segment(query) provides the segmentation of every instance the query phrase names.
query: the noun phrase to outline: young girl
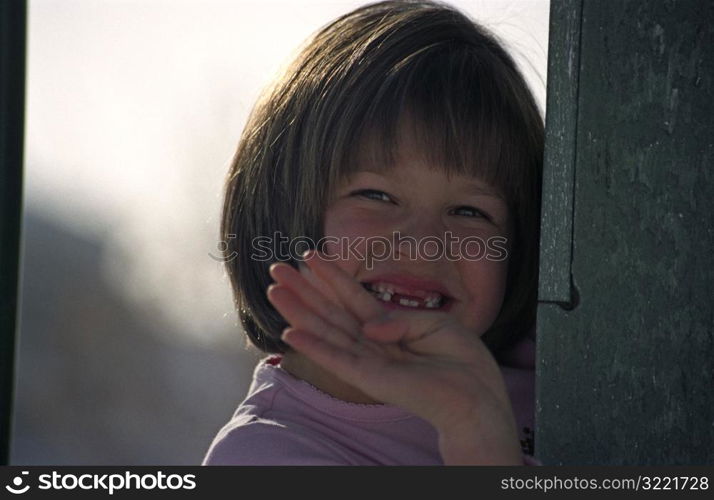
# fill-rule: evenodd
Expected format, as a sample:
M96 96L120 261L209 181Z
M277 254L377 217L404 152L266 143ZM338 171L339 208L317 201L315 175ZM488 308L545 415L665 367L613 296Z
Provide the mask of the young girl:
M270 355L258 364L249 393L210 446L203 464L327 465L532 464L533 365L543 134L543 125L536 104L513 60L490 33L447 5L428 2L387 1L364 6L335 20L313 37L284 75L261 97L246 126L228 177L221 233L229 243L227 264L243 328L254 345Z

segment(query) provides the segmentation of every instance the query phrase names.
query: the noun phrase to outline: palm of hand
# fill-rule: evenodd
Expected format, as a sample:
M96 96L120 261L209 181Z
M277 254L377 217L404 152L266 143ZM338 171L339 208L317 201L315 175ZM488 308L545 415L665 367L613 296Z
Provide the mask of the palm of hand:
M502 375L494 358L478 336L468 330L447 313L434 311L388 311L354 279L332 262L321 258L313 252L304 259L308 266L301 272L286 264L273 264L270 273L277 283L268 288L268 298L291 326L283 332L283 341L322 367L377 400L399 406L431 422L437 429L462 428L465 422L489 426L489 432L503 435L505 440L516 441L514 419Z

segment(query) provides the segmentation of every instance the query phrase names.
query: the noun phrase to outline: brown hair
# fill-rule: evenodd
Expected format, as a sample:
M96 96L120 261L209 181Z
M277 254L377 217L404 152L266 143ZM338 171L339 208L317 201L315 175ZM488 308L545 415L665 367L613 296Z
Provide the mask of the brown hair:
M334 20L311 38L290 67L259 99L244 130L226 182L221 237L227 244L227 267L242 325L251 342L265 352L283 352L289 348L278 338L287 324L267 300L265 290L271 282L267 269L276 259L255 260L255 239L280 234L289 238L306 237L314 242L323 237L324 214L331 192L343 178L359 168L358 151L368 150L374 164L389 168L394 162L400 128L409 124L425 158L450 173L474 174L500 189L507 200L511 217L511 249L506 292L499 316L482 338L495 354L535 324L537 293L540 198L544 133L543 123L533 97L512 58L491 33L448 5L427 1L385 1L364 6ZM274 238L270 246L274 256L280 251Z

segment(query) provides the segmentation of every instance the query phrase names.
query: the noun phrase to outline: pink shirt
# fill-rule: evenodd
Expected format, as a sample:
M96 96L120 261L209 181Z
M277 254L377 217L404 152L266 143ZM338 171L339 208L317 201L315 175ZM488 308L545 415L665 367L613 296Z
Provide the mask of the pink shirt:
M203 461L203 465L443 465L438 446L436 430L426 421L400 408L391 405L350 403L333 397L304 381L294 377L279 366L280 356L273 356L263 360L257 365L247 397L240 405L229 422L217 433ZM533 359L535 343L532 335L522 341L500 362L513 407L525 452L532 448L534 397ZM524 465L541 465L531 456L524 453Z

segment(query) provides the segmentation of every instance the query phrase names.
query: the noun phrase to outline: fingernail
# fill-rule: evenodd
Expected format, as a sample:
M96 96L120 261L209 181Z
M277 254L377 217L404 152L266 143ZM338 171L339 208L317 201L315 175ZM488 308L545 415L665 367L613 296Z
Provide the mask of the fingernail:
M271 295L275 295L274 294L281 289L280 285L276 283L272 283L267 287L266 291L266 295L270 301L272 299Z
M288 327L282 330L280 339L286 342L287 342L287 338L285 337L289 337L289 335L288 333L290 329L290 327Z
M313 249L309 249L304 252L303 252L301 256L303 260L308 260L312 257L315 252L315 250Z

